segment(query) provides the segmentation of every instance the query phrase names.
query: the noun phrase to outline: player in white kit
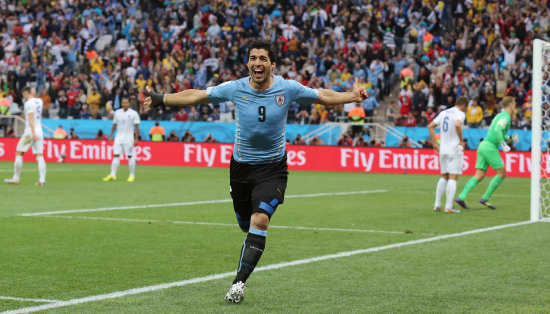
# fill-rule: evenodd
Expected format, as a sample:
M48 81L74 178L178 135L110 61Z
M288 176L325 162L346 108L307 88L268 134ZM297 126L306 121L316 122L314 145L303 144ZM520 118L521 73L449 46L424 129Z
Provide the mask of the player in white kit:
M128 182L135 182L135 175L136 159L134 152L134 146L138 145L140 116L135 110L130 108L130 103L128 98L123 98L121 102L121 109L116 110L114 114L113 124L109 139L110 142L115 131L118 127L118 131L115 137L113 148L113 153L114 157L112 161L110 174L103 179L103 181L113 181L117 179L116 176L117 171L120 164L120 155L124 152L128 160L129 172Z
M22 89L22 95L25 102L24 103L25 127L24 132L17 145L16 150L16 156L14 164L14 174L12 178L3 181L10 184L19 184L21 171L23 166L23 155L31 147L38 163L39 179L35 185L40 186L44 186L46 182L46 164L43 155L43 145L44 147L43 132L41 122L41 118L43 106L43 101L39 98L36 97L36 91L28 85Z
M454 107L444 110L430 123L428 127L431 139L435 149L440 155L441 178L439 180L436 189L436 195L434 207L435 212L441 211L441 199L444 192L446 192L446 196L445 213L460 213L460 211L452 207L453 203L458 176L462 174L464 142L463 137L463 126L465 118L465 113L470 99L464 96L460 96L457 100ZM437 143L435 136L435 129L437 126L441 129L440 143Z

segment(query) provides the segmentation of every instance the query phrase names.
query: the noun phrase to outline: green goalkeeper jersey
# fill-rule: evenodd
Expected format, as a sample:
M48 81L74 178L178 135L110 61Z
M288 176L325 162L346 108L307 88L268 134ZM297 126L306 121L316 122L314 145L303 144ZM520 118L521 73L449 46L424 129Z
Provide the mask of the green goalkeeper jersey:
M493 144L497 147L504 141L505 135L509 129L511 125L511 117L509 113L503 110L502 112L495 116L490 126L490 128L484 141L489 142Z

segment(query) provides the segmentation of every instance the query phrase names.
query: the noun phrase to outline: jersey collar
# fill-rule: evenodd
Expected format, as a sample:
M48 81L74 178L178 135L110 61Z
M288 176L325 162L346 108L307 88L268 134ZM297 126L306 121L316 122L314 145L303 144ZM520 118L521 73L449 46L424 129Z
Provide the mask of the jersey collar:
M272 81L270 86L264 91L261 91L252 87L250 83L251 77L252 76L248 76L248 78L247 82L250 88L254 91L260 93L264 93L271 89L274 86L276 77L272 74L271 75Z

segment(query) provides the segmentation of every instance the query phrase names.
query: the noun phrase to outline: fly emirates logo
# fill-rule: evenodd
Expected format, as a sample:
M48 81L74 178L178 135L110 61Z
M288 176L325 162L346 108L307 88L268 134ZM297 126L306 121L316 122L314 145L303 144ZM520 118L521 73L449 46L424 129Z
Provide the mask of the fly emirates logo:
M439 170L439 156L428 150L411 150L407 151L395 150L379 149L375 151L362 151L358 149L346 148L340 149L340 166L343 168L362 168L365 172L376 171L386 169L392 169L431 170ZM464 155L463 169L465 170L469 168L468 157Z
M216 167L227 166L230 162L233 151L233 145L206 145L196 144L189 143L191 144L184 144L183 157L185 164L212 167ZM297 150L287 150L287 163L291 166L302 166L306 164L307 160L305 151Z
M184 144L183 157L186 164L193 164L205 165L208 167L219 166L219 164L229 164L233 150L233 145L211 145L189 144Z
M76 140L66 141L53 141L45 140L44 152L47 158L52 159L57 159L64 154L68 160L79 161L88 161L92 162L97 161L110 161L113 157L113 146L106 141L85 142ZM145 145L134 147L134 151L137 161L147 161L152 158L151 147ZM122 154L120 159L124 159L127 157Z

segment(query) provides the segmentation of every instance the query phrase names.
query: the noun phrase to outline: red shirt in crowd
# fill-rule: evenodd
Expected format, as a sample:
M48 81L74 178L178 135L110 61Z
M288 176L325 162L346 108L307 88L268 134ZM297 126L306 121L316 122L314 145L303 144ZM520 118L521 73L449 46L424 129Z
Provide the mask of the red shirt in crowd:
M76 90L70 90L72 91L67 91L66 96L67 94L68 103L68 107L71 108L73 107L75 102L78 95L78 91Z

